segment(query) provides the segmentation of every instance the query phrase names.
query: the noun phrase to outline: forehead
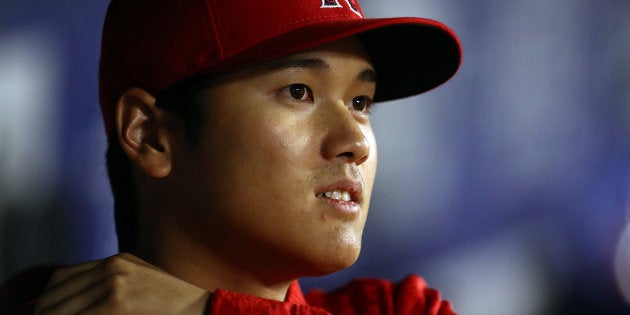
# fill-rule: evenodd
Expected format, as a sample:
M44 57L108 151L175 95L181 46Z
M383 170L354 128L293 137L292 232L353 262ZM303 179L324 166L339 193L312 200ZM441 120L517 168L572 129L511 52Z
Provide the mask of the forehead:
M372 67L372 61L365 47L362 43L356 36L352 36L318 46L317 47L300 52L284 57L279 58L263 64L260 66L267 67L282 66L283 64L294 59L301 59L324 54L349 59L361 59L366 61Z
M227 80L234 79L243 79L247 77L260 75L265 73L274 72L285 70L306 69L325 72L336 66L353 66L357 67L358 77L361 81L366 81L375 82L376 76L372 60L361 41L357 37L352 36L318 46L314 48L279 58L232 72L220 77Z

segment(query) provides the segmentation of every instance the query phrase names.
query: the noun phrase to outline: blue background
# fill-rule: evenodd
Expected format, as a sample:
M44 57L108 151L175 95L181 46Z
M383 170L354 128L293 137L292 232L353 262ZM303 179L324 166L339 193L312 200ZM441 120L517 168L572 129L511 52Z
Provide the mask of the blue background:
M361 1L366 16L421 16L441 20L457 31L464 48L464 63L456 77L438 89L411 99L377 105L373 118L379 144L379 167L361 258L353 268L327 277L302 280L303 286L332 288L357 276L377 276L398 280L410 273L419 273L463 314L628 314L630 295L630 154L630 2L623 0L516 0L374 1ZM45 263L70 263L112 255L116 250L111 200L104 163L105 137L98 107L97 72L101 28L107 0L0 1L0 281L29 265Z

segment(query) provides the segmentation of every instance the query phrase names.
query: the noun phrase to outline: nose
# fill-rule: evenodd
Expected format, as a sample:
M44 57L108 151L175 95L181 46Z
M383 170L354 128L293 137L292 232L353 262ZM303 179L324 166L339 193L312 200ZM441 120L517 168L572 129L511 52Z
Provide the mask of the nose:
M370 132L369 126L362 127L360 123L344 105L337 110L329 112L325 117L323 123L326 127L323 129L326 130L321 152L323 158L332 161L342 161L346 163L355 163L357 166L363 164L368 158L370 154L370 142L366 136L365 132Z

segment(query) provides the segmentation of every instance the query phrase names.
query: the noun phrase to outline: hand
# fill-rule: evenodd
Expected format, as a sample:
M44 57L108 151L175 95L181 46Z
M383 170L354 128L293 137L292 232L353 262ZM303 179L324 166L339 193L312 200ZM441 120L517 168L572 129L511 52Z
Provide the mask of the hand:
M202 289L186 282L167 273L130 254L123 253L101 260L88 262L57 270L51 277L44 292L39 298L35 307L35 315L46 314L58 315L83 314L190 314L201 315L204 310L209 293Z

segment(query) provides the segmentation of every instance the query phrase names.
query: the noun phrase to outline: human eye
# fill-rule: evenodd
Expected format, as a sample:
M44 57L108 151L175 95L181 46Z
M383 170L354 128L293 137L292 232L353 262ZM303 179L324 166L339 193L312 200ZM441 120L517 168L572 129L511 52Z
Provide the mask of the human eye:
M307 86L303 84L292 84L283 88L282 88L281 92L287 96L293 99L300 101L312 101L313 97L311 89Z
M364 96L358 96L352 99L352 104L351 104L353 109L362 113L369 113L373 102L371 98L367 96L363 95Z

